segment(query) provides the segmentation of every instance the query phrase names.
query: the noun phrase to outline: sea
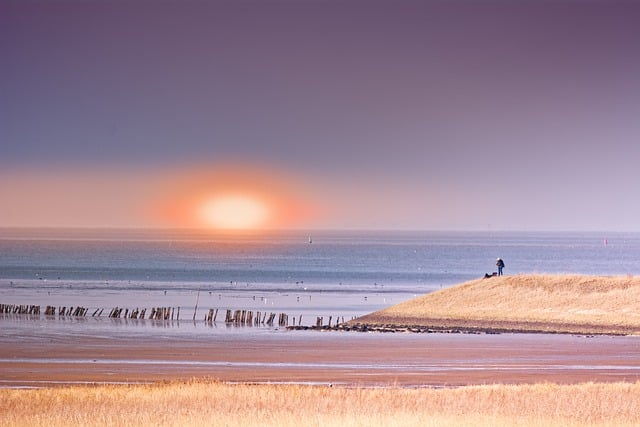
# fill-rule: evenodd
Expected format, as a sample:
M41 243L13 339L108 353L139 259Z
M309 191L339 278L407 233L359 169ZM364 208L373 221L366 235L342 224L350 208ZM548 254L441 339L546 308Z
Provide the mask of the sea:
M265 313L285 314L299 325L315 325L321 316L323 322L348 320L428 293L493 273L497 256L505 260L504 274L548 273L606 275L640 275L640 233L564 232L511 232L489 231L466 232L392 231L319 231L297 230L272 232L220 233L196 230L32 229L0 228L0 304L38 305L42 307L85 307L87 320L101 310L103 318L116 306L131 311L159 307L172 307L177 322L202 322L210 310L218 310L216 324L223 321L226 310L244 310Z

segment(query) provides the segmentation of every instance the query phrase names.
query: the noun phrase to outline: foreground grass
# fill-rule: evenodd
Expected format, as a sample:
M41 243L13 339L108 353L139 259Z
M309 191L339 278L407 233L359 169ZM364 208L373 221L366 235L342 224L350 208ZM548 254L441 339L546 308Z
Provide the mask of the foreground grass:
M334 387L287 385L232 385L210 381L148 385L114 386L80 386L31 390L0 390L0 425L58 426L77 425L103 425L116 426L135 425L296 426L498 426L502 425L541 426L607 426L640 424L640 383L631 383L560 385L555 384L471 386L453 389L350 389Z
M386 323L426 325L431 326L439 320L451 323L458 321L463 326L491 327L495 325L509 329L509 322L513 322L513 329L527 329L527 323L535 330L587 333L640 333L640 277L625 276L613 277L574 275L515 275L476 280L425 295L357 319L353 322L368 324L382 324Z

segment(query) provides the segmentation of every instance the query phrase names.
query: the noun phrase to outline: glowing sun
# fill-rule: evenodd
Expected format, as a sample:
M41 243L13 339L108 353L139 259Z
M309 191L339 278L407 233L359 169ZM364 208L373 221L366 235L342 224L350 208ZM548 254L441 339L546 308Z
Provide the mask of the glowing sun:
M234 230L257 228L265 224L269 216L269 210L265 202L255 197L243 195L224 195L206 199L201 206L199 212L200 219L206 226L214 228Z

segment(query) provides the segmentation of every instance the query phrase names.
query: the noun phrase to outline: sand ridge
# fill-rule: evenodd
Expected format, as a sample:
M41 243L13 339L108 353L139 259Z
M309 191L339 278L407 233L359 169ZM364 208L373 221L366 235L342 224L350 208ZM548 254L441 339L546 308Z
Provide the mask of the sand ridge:
M406 328L430 328L434 330L455 330L479 332L537 332L554 333L630 335L640 334L640 277L626 276L551 275L514 275L475 280L425 295L361 317L349 322L350 326L376 329L393 327Z

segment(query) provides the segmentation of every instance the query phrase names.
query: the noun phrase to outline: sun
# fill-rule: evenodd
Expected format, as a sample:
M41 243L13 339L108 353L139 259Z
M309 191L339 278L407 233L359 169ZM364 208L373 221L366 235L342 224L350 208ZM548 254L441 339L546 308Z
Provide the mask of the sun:
M199 210L199 218L205 226L218 229L233 230L253 229L259 228L265 224L269 217L269 209L266 203L257 197L240 194L229 194L211 197L205 200L202 204Z
M268 230L305 227L319 217L320 208L316 204L309 201L309 191L301 189L301 179L266 170L258 166L236 165L230 166L210 165L206 168L192 167L187 170L168 171L158 178L158 183L151 187L151 198L144 212L156 227L171 227L217 231L261 232Z

